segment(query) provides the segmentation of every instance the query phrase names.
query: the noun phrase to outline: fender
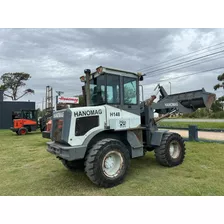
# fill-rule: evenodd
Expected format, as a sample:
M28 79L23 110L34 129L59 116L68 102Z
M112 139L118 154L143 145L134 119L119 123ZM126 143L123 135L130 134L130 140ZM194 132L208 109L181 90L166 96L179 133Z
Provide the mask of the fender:
M153 146L160 146L161 144L162 138L164 134L168 132L167 130L158 130L152 133L151 144Z

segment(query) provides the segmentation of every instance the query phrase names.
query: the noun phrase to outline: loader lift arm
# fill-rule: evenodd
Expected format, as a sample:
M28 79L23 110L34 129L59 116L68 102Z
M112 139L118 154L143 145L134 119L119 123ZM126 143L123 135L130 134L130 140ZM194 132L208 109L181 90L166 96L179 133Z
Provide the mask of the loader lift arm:
M153 149L152 141L153 135L156 136L156 135L161 136L161 131L160 133L157 126L157 122L165 118L166 118L175 113L191 113L195 111L199 108L205 108L210 109L211 106L215 99L215 94L210 93L206 92L203 88L200 90L193 91L180 93L169 95L167 93L163 87L157 84L155 91L158 87L161 96L157 103L153 103L157 96L153 95L142 103L141 108L141 123L143 127L145 127L146 131L143 135L143 139L145 146L148 150L148 151L152 151ZM160 144L160 137L155 137L156 141L153 142L155 143L157 140L157 144ZM158 113L163 116L154 118L154 113Z

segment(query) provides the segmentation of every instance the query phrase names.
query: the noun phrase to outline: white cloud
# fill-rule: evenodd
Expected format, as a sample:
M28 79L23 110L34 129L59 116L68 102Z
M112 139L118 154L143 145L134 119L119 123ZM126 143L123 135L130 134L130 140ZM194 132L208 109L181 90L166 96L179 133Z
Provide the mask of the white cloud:
M37 94L24 97L24 100L31 99L29 100L41 101L45 95L45 88L48 84L56 90L62 90L68 95L72 96L81 92L81 84L79 78L83 73L84 69L89 68L93 70L100 65L135 71L142 71L147 74L144 83L145 96L151 96L157 83L161 83L169 92L169 80L162 82L160 81L170 79L172 86L172 92L178 92L201 88L203 85L208 91L213 91L213 84L217 83L216 76L222 71L215 71L211 73L186 77L182 79L175 79L175 77L221 66L223 63L223 59L219 59L178 70L171 72L172 68L161 70L157 72L151 71L162 68L161 64L157 64L188 53L223 41L224 35L224 29L0 29L0 73L20 71L31 73L32 77L27 83L27 87L34 88ZM169 64L164 62L163 66L167 66ZM138 68L145 68L144 70Z

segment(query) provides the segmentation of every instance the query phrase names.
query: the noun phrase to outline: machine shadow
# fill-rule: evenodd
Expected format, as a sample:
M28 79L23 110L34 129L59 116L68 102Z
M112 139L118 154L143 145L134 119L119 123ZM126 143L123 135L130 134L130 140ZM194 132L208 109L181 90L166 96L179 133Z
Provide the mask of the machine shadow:
M104 188L99 187L94 184L89 180L84 171L84 169L79 169L74 172L71 171L65 168L62 168L64 169L59 171L61 172L55 172L55 176L49 177L50 182L55 183L53 182L57 183L59 178L61 183L60 186L63 189L69 190L71 187L78 188L84 187L86 191L91 191L93 190L98 192L102 192ZM132 179L132 177L136 176L136 171L137 169L140 174L142 170L143 172L147 169L157 169L160 165L157 163L155 158L152 155L141 157L134 159L131 160L131 164L127 175L126 180L131 179ZM110 189L117 188L115 187L111 188L108 189ZM125 180L123 184L125 184Z

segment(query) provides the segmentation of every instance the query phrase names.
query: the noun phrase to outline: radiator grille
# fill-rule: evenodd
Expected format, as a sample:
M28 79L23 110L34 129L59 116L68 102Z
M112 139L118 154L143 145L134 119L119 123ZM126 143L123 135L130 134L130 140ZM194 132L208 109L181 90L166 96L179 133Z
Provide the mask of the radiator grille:
M53 124L53 132L52 134L54 141L59 142L63 139L61 137L62 133L63 123L63 119L59 119L61 118L57 119L54 119Z
M78 118L76 120L75 135L77 136L81 136L85 135L88 131L94 128L99 126L99 116L92 116L88 117L84 117Z

